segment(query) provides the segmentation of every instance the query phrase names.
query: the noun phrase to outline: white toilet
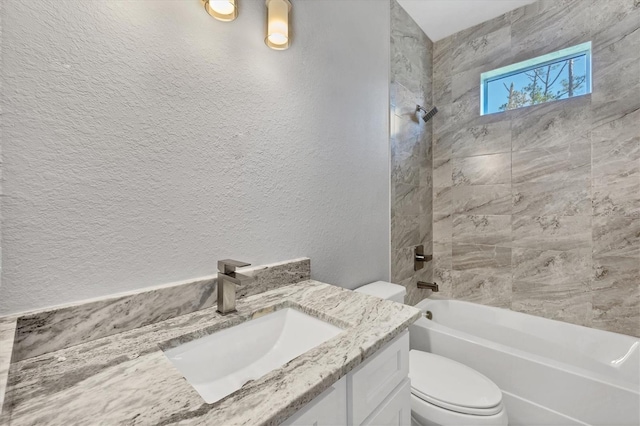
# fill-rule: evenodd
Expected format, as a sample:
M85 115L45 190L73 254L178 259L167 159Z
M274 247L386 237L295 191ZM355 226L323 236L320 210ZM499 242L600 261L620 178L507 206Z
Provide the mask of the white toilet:
M411 383L411 404L412 424L416 426L447 425L457 425L474 426L489 425L504 426L508 425L508 417L502 401L502 393L496 384L480 373L467 366L441 356L417 350L410 350L409 376ZM406 292L405 286L379 281L360 287L354 291L393 301L403 303Z

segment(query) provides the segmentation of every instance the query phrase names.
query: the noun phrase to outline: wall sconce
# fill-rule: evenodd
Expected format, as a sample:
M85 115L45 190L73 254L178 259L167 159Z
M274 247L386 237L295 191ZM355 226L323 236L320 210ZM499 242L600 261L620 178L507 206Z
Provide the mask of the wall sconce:
M266 0L266 5L268 13L267 22L267 35L265 39L265 44L269 47L275 50L286 50L289 46L289 13L291 9L291 4L289 0Z
M237 9L237 0L200 0L208 14L218 20L227 22L235 20L238 14Z

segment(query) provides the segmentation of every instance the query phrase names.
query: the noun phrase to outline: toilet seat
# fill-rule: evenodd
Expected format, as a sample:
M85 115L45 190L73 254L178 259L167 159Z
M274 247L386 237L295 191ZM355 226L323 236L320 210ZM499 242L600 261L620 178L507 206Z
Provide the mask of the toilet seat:
M480 373L467 366L443 357L423 351L410 350L410 367L409 376L411 380L411 391L414 396L426 402L450 411L473 416L491 416L500 413L503 409L501 392L497 385Z

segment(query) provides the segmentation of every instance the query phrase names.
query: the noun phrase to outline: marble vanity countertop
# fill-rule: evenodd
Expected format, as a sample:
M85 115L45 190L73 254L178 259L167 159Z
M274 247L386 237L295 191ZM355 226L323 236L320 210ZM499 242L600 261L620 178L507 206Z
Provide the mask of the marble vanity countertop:
M421 312L415 308L383 300L312 280L308 280L238 300L236 313L226 316L219 315L213 307L34 357L10 364L4 404L0 418L1 425L146 424L276 425L280 423L317 396L419 318ZM291 306L344 328L344 332L257 380L245 384L240 390L213 404L206 403L165 356L162 350L287 306Z

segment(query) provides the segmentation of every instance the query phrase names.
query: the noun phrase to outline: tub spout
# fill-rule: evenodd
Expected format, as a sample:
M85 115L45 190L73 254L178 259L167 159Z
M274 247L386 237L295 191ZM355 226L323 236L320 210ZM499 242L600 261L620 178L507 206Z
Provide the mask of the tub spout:
M434 292L438 292L439 290L438 284L434 282L435 283L429 283L421 281L418 281L417 283L417 287L420 289L429 289L433 291Z

